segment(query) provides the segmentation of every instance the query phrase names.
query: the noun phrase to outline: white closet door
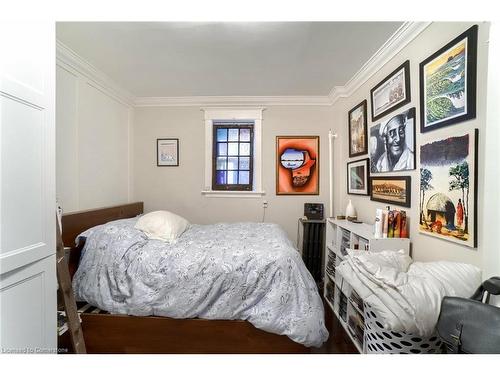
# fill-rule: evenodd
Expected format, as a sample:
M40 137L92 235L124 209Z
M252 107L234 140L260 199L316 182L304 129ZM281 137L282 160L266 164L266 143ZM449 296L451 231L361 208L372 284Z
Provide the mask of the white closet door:
M46 352L57 347L56 318L55 218L55 122L54 118L55 36L53 23L19 22L2 22L0 26L0 175L1 180L0 189L0 344L1 352Z

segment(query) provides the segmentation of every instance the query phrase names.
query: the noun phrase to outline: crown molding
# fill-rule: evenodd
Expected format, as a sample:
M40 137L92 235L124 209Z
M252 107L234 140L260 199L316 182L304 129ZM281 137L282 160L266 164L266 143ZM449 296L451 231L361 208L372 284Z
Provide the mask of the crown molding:
M379 49L344 86L337 86L332 89L328 95L332 105L341 98L350 96L356 90L365 83L387 63L433 22L405 22Z
M60 41L56 40L56 63L65 68L70 68L88 79L95 86L123 104L129 106L133 106L135 101L135 96L121 87L109 77Z
M229 105L240 106L253 106L257 105L262 106L329 106L332 104L329 96L187 96L185 97L137 97L134 103L136 107L165 106L195 106L199 107L210 106L225 106Z
M331 106L338 100L352 95L359 87L365 83L397 54L433 22L405 22L377 51L344 86L335 86L328 95L322 96L195 96L173 97L137 97L121 87L110 78L60 41L56 41L56 55L57 63L63 66L68 66L81 74L91 81L104 91L127 106L136 107L184 107L193 106L197 107L214 106Z

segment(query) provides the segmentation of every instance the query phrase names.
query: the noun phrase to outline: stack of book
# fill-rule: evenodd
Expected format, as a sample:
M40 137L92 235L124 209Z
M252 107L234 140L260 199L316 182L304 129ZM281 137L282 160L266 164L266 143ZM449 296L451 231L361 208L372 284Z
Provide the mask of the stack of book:
M401 210L383 210L382 224L382 238L408 238L409 233L408 228L408 219L405 211Z
M332 251L328 251L328 257L326 269L327 274L329 275L333 282L335 279L335 267L336 255Z
M334 287L331 283L327 283L326 286L326 297L331 304L334 305Z
M350 232L344 229L340 229L342 230L341 242L340 247L340 251L343 256L347 255L347 253L346 249L349 249L350 247Z
M339 309L339 314L343 321L346 322L347 320L347 299L346 295L342 292L340 292Z
M361 346L363 342L364 330L364 319L362 315L355 311L354 311L349 315L348 322L348 326L351 334L356 340Z
M364 307L363 306L363 301L359 296L353 289L351 292L350 299L353 304L361 311L363 311Z

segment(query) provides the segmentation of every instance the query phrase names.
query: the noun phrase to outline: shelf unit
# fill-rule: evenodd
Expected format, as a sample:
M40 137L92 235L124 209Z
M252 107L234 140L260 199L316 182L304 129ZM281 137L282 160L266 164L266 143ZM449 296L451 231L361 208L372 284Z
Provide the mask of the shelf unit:
M403 249L409 256L410 242L409 238L375 238L373 232L373 226L365 223L354 223L344 220L328 218L326 225L325 252L325 269L324 298L328 306L336 316L357 349L361 353L367 352L364 346L364 319L363 302L356 291L336 272L336 268L344 258L346 254L346 249L375 252L385 250L397 251Z

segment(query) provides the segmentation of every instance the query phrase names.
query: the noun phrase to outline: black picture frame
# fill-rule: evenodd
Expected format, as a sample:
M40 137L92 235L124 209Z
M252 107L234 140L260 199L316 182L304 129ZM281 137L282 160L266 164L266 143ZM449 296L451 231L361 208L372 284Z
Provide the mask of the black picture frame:
M355 157L367 154L368 152L368 135L367 112L367 100L363 100L362 102L357 105L348 112L348 123L349 145L349 157ZM351 117L353 113L362 106L363 116L363 125L364 129L363 136L364 136L363 147L364 150L359 152L353 152L352 147L352 126Z
M353 161L347 163L347 194L353 195L357 195L366 196L370 195L370 167L369 158L363 158L365 159L361 159ZM350 184L351 178L350 173L351 169L350 169L352 164L358 164L360 163L364 163L365 171L365 181L366 192L353 192L353 191Z
M177 138L157 138L156 144L156 148L157 166L160 167L175 167L179 166L179 139ZM166 162L161 162L159 157L160 153L160 142L162 142L163 141L174 141L175 143L176 150L175 155L175 162L170 163Z
M370 90L371 110L371 117L372 121L376 121L382 118L393 111L411 102L410 75L410 62L411 61L407 60L399 66L374 87ZM395 103L379 113L375 114L374 103L374 93L402 71L404 72L404 99Z
M476 118L476 95L477 73L477 49L478 25L474 25L441 48L419 64L419 70L420 104L420 132L423 133ZM466 88L465 93L466 113L452 116L447 119L427 125L427 113L425 80L425 67L431 62L435 60L440 56L448 52L464 40L466 40L467 49L466 54L466 66L467 71L464 75L466 80L464 84Z
M383 121L376 124L372 124L369 129L370 130L369 135L371 138L375 137L378 142L371 142L369 146L370 162L370 172L372 175L390 173L396 173L406 171L411 171L416 169L416 156L417 152L416 131L417 126L416 121L416 107L411 107L400 112L394 113L392 117L388 117ZM402 169L383 170L379 171L376 165L379 158L385 151L384 143L379 143L379 138L377 135L381 126L387 124L396 117L402 115L406 117L406 129L411 126L410 130L405 133L406 136L405 141L407 146L413 154L412 161L414 166Z
M411 208L411 176L370 176L370 200L405 207ZM374 181L405 181L404 189L405 188L405 201L397 200L385 199L373 195L378 193L377 192L378 189L374 188Z

